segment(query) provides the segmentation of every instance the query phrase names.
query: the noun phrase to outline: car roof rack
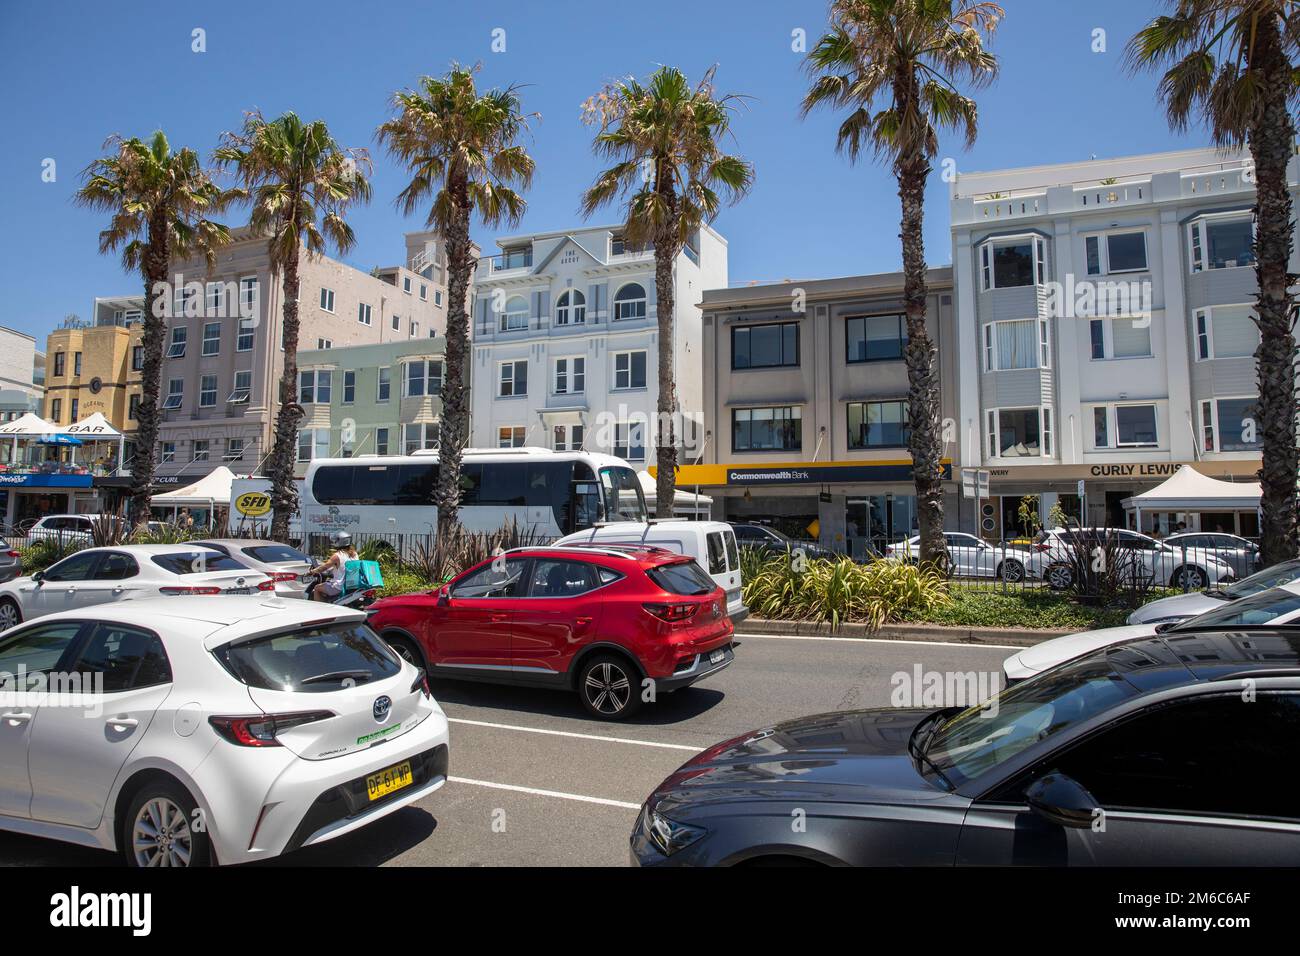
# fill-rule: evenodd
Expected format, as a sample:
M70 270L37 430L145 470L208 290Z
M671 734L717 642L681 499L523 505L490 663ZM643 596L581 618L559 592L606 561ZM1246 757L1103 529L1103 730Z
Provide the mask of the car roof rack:
M647 548L628 548L620 549L614 546L592 546L576 544L568 545L539 545L523 546L507 550L504 554L519 554L540 551L553 551L587 553L598 553L631 560L633 556L629 551L634 550L651 550Z

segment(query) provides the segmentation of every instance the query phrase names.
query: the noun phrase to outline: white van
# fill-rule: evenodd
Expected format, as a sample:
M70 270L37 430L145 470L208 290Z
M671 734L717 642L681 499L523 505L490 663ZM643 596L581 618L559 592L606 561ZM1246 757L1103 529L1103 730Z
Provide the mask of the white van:
M748 616L749 612L743 601L739 553L733 529L725 522L669 519L647 523L623 522L600 525L568 535L554 542L559 545L600 544L652 545L692 557L725 592L729 617L737 625Z

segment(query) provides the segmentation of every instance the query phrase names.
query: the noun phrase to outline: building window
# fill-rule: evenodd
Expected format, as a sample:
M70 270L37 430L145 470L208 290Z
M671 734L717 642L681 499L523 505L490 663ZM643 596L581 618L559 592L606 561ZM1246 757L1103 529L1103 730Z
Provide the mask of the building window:
M330 432L328 428L299 430L298 437L297 460L301 462L307 462L317 458L324 458L329 457L330 443Z
M499 396L504 397L527 395L527 360L521 361L506 362L499 365Z
M56 352L54 358L54 376L62 376L65 374L66 360L66 353L62 352Z
M571 289L563 292L557 299L555 325L585 324L585 297L580 291Z
M50 417L56 422L61 421L61 416L62 400L58 398L51 399L50 412Z
M797 451L801 449L801 409L798 405L760 408L732 409L732 451Z
M218 355L220 351L220 341L221 327L219 322L204 323L201 351L202 356L211 356Z
M624 320L645 319L647 312L647 297L644 287L638 283L628 283L619 289L614 298L614 317L616 321Z
M526 298L522 296L512 296L506 300L504 309L500 318L500 331L525 330L528 326L528 314L529 310Z
M986 372L1050 367L1050 335L1047 320L1026 319L991 322L984 326L984 367Z
M377 402L386 402L390 400L391 392L391 367L378 367L377 386Z
M168 395L163 404L163 408L169 410L179 409L183 405L184 382L183 378L169 379Z
M363 303L359 303L358 308L358 322L370 326L372 323L372 308L369 304Z
M376 453L380 455L385 456L389 454L389 428L385 427L376 428Z
M418 450L439 448L440 438L440 427L438 423L417 423L403 425L403 432L404 454L411 454Z
M74 353L74 376L79 377L82 373L82 352L79 351Z
M1250 396L1201 401L1202 434L1205 452L1255 451L1262 447L1262 442L1257 436L1256 414L1257 396Z
M335 309L335 291L321 286L320 293L320 308L327 313L334 313Z
M1157 410L1155 404L1118 404L1094 407L1094 447L1099 448L1158 447Z
M1053 453L1051 409L1032 407L992 409L987 412L988 454L991 458L1051 457Z
M635 351L614 353L614 367L615 375L614 388L617 390L646 388L647 384L647 374L646 370L647 356L646 351Z
M332 348L332 340L327 338L318 338L317 347L318 350L324 350Z
M349 405L355 403L356 380L356 370L345 370L343 373L343 389L342 404Z
M853 363L896 360L903 358L907 343L907 333L905 315L891 315L848 317L845 322L846 342L846 362Z
M187 341L187 328L184 326L177 326L172 329L170 344L166 354L166 358L177 358L185 356Z
M584 426L579 424L572 424L566 425L562 424L553 426L553 446L555 451L580 451L584 440Z
M1260 343L1259 329L1255 321L1254 310L1251 305L1223 305L1195 310L1196 344L1196 357L1198 361L1211 359L1241 357L1253 357Z
M251 370L235 371L232 390L227 399L228 404L244 404L249 402L251 393L252 375Z
M226 444L226 450L223 456L223 460L228 461L237 461L242 459L244 450L244 439L240 438L228 438Z
M443 299L443 295L441 290L435 290L435 305L441 307Z
M421 283L419 296L421 300L427 301L428 295L428 289L427 284Z
M398 314L394 313L391 318L391 327L393 331L400 331L400 317Z
M430 360L409 361L406 366L405 393L406 397L436 396L440 394L442 374L442 362ZM526 387L526 369L524 375L524 384ZM525 394L521 391L516 394Z
M409 336L412 338L418 337L420 329L418 321L412 320L410 326Z
M173 317L194 316L199 315L198 296L201 288L195 284L186 284L175 287L173 300Z
M160 453L160 463L172 463L175 459L176 446L174 441L165 441L160 443L161 450Z
M253 320L249 319L241 319L238 326L237 351L248 351L252 350L254 342L255 324Z
M329 404L331 399L331 370L323 369L316 370L304 370L299 372L299 404Z
M222 282L207 282L205 295L206 314L210 316L221 317L224 311L225 287Z
M412 279L408 276L403 276L402 287L404 293L411 294L412 288Z
M737 327L732 329L731 341L732 349L732 369L740 369L784 367L796 367L800 364L799 331L798 322L783 323Z
M129 420L138 420L138 415L141 397L139 394L132 394L129 396L128 413Z
M240 278L240 315L245 318L252 318L258 313L259 281L256 276Z
M192 462L205 462L209 461L210 447L210 441L205 439L203 440L194 440L192 444L192 449L193 453L192 458Z
M498 428L498 448L513 448L524 447L526 431L524 426L503 426Z
M644 423L638 422L626 422L615 424L614 456L629 461L645 461Z
M74 423L79 421L79 399L74 397L71 401L71 413L70 420Z
M1116 232L1085 237L1085 252L1087 275L1099 275L1146 271L1148 264L1145 231Z
M1190 240L1191 272L1196 273L1209 270L1249 266L1254 264L1254 224L1250 215L1200 218L1189 225Z
M1045 283L1045 244L1042 238L1034 236L990 240L980 246L981 286L984 291L997 288L1021 287Z
M132 356L131 367L133 371L142 371L144 362L144 350L142 345L137 345L132 348Z
M555 363L554 390L555 394L580 394L585 392L585 357L580 357L556 359ZM643 358L644 365L644 353L641 353Z
M1123 318L1111 319L1090 319L1089 324L1091 355L1092 360L1135 358L1147 358L1152 357L1149 317L1140 320Z
M200 396L200 407L213 407L217 404L218 378L214 373L207 375L203 375L201 379Z
M871 402L855 402L847 404L848 444L849 449L893 448L906 446L909 432L907 402L901 400Z

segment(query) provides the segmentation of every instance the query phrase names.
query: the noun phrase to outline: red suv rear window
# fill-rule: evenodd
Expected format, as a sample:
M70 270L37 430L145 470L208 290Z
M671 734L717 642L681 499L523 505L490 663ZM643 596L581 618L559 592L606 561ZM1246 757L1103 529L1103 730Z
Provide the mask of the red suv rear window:
M712 592L718 586L692 559L680 562L658 566L645 571L651 580L666 591L674 594L696 596Z

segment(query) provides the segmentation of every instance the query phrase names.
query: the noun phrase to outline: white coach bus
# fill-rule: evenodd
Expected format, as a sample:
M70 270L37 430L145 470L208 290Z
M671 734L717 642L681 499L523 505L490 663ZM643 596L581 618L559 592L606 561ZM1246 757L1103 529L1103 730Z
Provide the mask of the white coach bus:
M636 473L624 460L600 453L551 451L547 449L526 447L513 449L467 449L462 456L460 522L469 532L495 532L512 519L538 536L557 537L594 526L599 522L628 521L644 522L649 514ZM433 503L438 461L437 451L427 450L404 456L364 456L313 460L306 474L300 504L304 531L309 535L344 531L369 534L428 534L436 531L436 507Z

